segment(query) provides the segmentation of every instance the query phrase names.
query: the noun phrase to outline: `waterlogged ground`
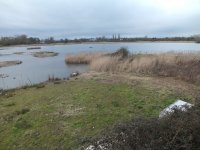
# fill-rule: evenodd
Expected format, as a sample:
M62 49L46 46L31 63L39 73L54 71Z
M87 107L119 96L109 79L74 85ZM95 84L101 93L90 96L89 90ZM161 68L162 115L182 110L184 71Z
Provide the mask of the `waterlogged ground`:
M35 86L30 88L18 89L1 94L0 99L0 149L52 149L76 149L86 145L90 140L100 135L107 130L112 127L112 125L131 118L141 116L146 117L157 116L161 110L179 98L192 102L195 92L199 90L196 86L183 82L170 79L156 79L148 77L140 77L129 75L115 75L92 73L82 75L81 77L71 79L67 81L53 83L49 83L45 85Z

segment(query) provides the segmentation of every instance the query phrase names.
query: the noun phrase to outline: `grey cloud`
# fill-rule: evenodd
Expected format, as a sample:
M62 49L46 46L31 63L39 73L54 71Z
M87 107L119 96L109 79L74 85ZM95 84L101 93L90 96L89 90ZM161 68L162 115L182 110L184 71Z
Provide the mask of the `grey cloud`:
M108 36L114 33L119 33L125 36L142 36L146 35L155 36L169 36L173 34L174 36L183 35L190 35L198 32L200 28L199 24L200 8L200 3L196 0L190 0L190 6L194 8L180 10L171 14L163 12L162 8L159 8L156 3L157 0L83 0L34 0L22 0L18 1L14 0L0 0L0 36L22 34L26 34L30 36L46 37L53 36L60 38L66 37L99 36L103 35Z

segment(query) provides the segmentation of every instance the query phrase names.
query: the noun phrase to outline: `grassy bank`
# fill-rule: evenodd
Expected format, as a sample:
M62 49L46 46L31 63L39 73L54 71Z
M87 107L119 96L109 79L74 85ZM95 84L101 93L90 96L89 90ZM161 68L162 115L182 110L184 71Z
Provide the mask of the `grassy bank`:
M9 91L0 95L0 140L0 149L75 149L79 148L83 145L87 145L88 141L100 135L114 124L118 122L123 122L132 118L140 116L145 117L150 117L157 116L162 109L187 92L177 93L170 89L168 90L152 88L154 86L147 80L129 80L132 82L125 82L125 79L118 79L113 76L93 75L95 76L87 76L62 82L58 84L49 83L39 88L34 87Z

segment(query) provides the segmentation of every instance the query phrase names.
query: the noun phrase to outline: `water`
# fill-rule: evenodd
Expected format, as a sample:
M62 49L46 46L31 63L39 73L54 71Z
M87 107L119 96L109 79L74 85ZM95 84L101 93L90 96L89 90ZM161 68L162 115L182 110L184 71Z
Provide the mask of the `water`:
M27 50L27 47L31 46L22 47L18 46L14 47L8 47L2 48L5 50L0 50L0 61L13 60L19 60L23 62L21 65L0 68L0 74L5 74L10 76L6 78L0 78L0 89L7 89L14 88L29 84L33 84L43 82L47 80L49 76L52 76L60 78L65 78L69 76L72 72L76 71L83 72L88 70L88 65L67 65L64 60L66 55L70 54L74 54L82 52L112 52L122 47L126 47L130 52L135 53L152 53L173 51L178 52L200 51L200 44L192 43L167 43L162 42L152 43L144 43L117 43L95 44L79 44L57 45L41 46L41 50ZM36 58L31 55L31 52L35 52L37 51L50 51L57 52L60 54L54 57L40 58ZM21 55L12 54L16 52L25 52Z

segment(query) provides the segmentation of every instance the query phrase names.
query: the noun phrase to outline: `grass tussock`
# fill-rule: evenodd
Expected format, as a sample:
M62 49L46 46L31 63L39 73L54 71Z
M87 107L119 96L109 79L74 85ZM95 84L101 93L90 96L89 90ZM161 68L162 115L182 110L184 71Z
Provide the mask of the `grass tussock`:
M116 150L127 149L125 150L140 149L151 149L158 150L163 149L167 150L176 149L174 150L183 149L199 149L200 137L200 109L199 105L194 107L193 107L187 111L183 112L179 110L175 110L173 114L161 119L154 118L148 119L135 119L129 122L124 123L117 125L109 132L96 142L95 141L93 145L93 149L98 150L103 149Z
M69 64L89 64L96 59L104 55L101 53L80 53L82 54L74 55L67 55L65 59L66 63Z
M106 55L102 57L100 57L91 62L91 69L96 71L111 72L117 73L121 72L130 73L135 73L145 75L163 76L166 77L173 77L194 83L200 83L200 53L164 53L162 54L136 54L130 55L124 58L124 57L118 55L116 56Z

